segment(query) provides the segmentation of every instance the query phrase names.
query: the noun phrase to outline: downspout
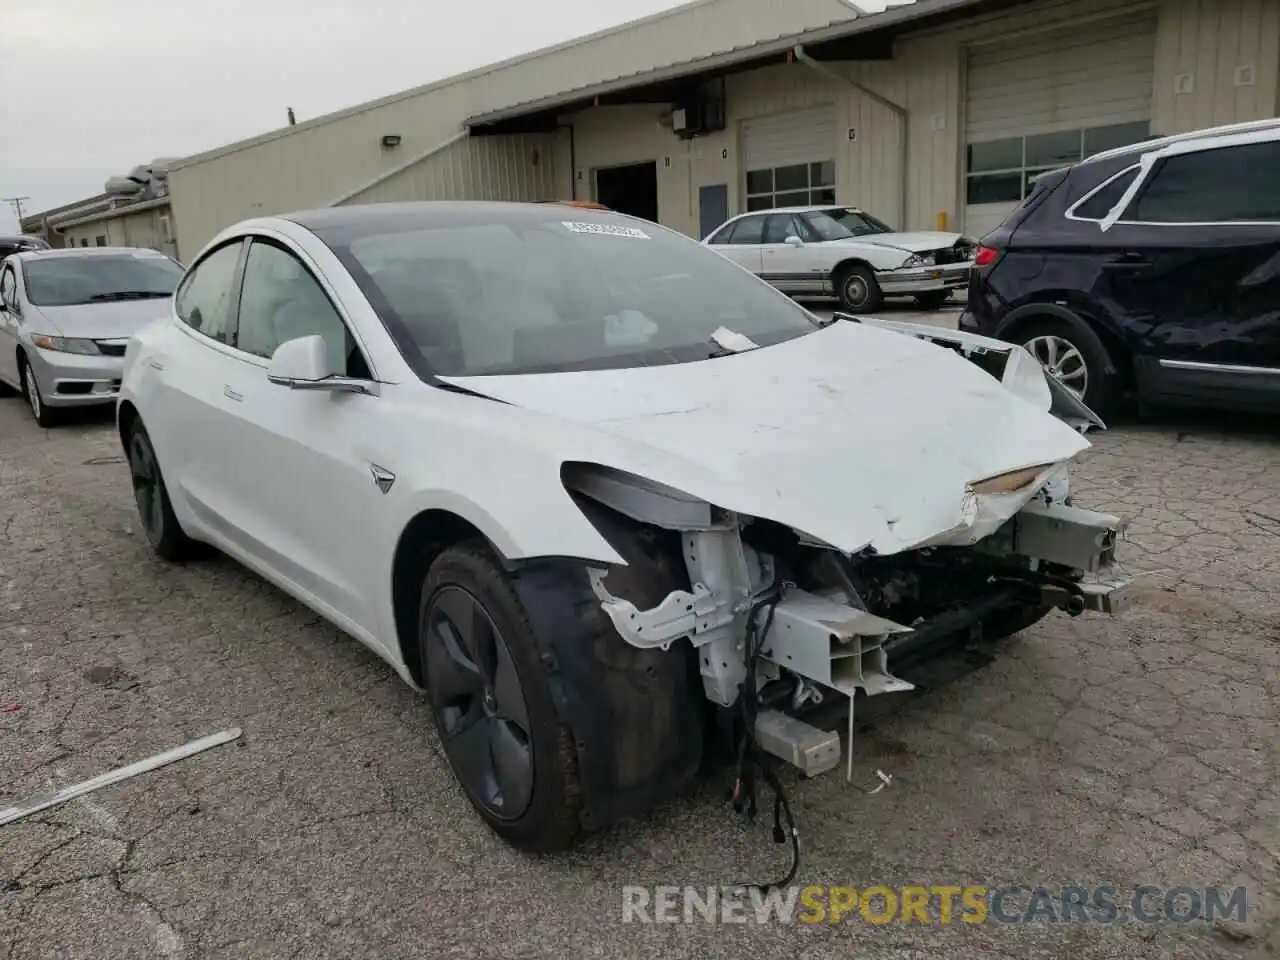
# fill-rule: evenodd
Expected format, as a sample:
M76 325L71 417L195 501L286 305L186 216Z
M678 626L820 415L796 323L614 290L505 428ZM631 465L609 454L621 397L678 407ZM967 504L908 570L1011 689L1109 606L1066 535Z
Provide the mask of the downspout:
M803 45L797 44L792 48L795 59L827 78L848 86L894 113L899 119L901 127L901 172L899 229L908 230L908 187L909 135L908 112L906 108L816 60L807 53Z
M570 200L577 200L576 190L577 176L576 158L575 129L572 123L558 124L556 129L568 131L569 149L570 177Z
M335 206L340 205L436 154L469 137L470 133L469 128L465 128L445 141L433 146L348 192L329 202L325 206Z

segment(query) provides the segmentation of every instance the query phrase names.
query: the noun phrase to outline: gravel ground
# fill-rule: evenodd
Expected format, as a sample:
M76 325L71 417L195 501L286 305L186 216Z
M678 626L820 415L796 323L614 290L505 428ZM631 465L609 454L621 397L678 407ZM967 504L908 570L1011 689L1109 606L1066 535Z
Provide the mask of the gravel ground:
M1280 845L1277 702L1280 676L1280 437L1234 418L1185 418L1118 427L1097 437L1073 484L1080 503L1135 517L1123 555L1140 575L1135 609L1123 620L1053 616L1010 643L994 661L941 674L924 690L877 709L854 745L855 784L838 774L789 785L806 850L801 883L884 885L1248 885L1250 921L1242 926L872 924L623 924L623 885L726 884L779 872L784 861L765 824L743 827L725 803L723 778L712 778L681 800L593 839L569 856L538 860L507 849L474 817L443 763L427 708L384 664L273 588L224 558L179 569L154 561L140 532L109 417L83 417L61 430L39 431L16 398L0 406L0 807L235 724L243 740L0 829L0 955L8 960L143 958L655 957L686 958L868 957L1261 957L1280 950L1275 924ZM878 769L893 777L888 788L870 795Z

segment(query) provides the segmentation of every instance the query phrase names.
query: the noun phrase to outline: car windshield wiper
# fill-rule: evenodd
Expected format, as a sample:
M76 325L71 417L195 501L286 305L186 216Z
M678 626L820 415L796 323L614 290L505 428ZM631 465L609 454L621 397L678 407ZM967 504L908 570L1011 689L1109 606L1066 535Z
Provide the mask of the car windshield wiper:
M89 299L90 302L99 302L142 299L167 298L172 294L157 291L135 290L125 290L92 295Z

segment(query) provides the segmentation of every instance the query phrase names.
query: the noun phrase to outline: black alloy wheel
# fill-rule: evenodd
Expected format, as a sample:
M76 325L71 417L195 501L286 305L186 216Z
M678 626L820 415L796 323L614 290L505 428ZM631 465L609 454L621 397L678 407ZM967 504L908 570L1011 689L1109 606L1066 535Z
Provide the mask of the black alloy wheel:
M528 810L533 798L535 778L534 754L528 706L511 652L495 622L474 594L460 585L446 584L429 598L421 622L427 684L443 747L450 765L469 796L488 816L498 821L516 821Z
M166 561L178 562L197 558L211 551L204 543L190 539L183 530L173 510L155 451L144 427L138 422L129 433L127 448L129 466L135 501L146 536L156 554Z
M130 439L129 462L135 501L144 530L153 548L163 539L165 522L163 504L163 484L154 452L145 431L136 430Z

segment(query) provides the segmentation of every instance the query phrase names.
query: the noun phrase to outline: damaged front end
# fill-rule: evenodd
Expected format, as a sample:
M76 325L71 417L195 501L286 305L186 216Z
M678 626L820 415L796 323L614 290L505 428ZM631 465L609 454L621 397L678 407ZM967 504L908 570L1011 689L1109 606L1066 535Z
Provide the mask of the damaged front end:
M1117 569L1115 549L1123 525L1119 518L1074 507L1068 503L1066 463L1018 471L969 485L959 525L911 549L885 555L868 548L851 556L776 522L726 511L658 483L600 466L565 465L565 488L624 519L624 529L666 531L670 569L686 572L655 605L633 602L617 572L600 566L588 570L592 589L619 636L634 648L664 651L688 641L708 700L726 712L735 709L745 692L753 697L754 738L762 749L812 777L840 765L840 736L807 722L814 708L832 696L848 699L851 738L854 697L913 690L893 669L935 652L1017 632L1049 612L1119 614L1125 607L1128 581Z

